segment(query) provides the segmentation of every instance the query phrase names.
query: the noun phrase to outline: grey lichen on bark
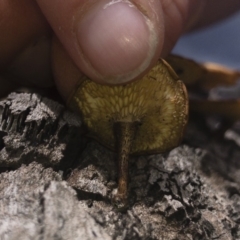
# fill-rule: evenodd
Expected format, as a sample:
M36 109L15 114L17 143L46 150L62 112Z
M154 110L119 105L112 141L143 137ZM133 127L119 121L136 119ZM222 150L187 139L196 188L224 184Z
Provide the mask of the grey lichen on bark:
M168 153L148 156L130 157L130 165L129 208L124 212L117 211L111 203L111 198L117 187L117 169L116 154L95 142L86 140L82 133L79 117L68 111L60 104L36 94L14 94L0 102L0 147L0 164L2 168L0 176L0 238L7 239L160 239L185 239L214 239L231 240L240 239L240 173L240 150L237 143L239 131L237 127L230 129L223 139L212 138L210 133L202 124L195 121L190 121L183 144Z

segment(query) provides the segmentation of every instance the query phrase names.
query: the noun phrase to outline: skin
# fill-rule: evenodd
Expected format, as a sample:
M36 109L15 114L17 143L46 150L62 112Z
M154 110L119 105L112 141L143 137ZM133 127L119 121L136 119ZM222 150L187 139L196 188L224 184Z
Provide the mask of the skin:
M75 80L69 79L63 82L57 76L53 82L51 67L51 40L53 35L61 42L80 72L88 76L94 81L105 84L118 84L122 81L128 82L138 78L154 65L158 58L166 56L171 50L178 39L183 33L207 26L232 14L240 9L240 4L239 0L160 0L147 1L143 0L131 0L137 9L132 14L129 9L128 16L132 23L134 13L138 17L142 14L150 21L153 31L154 41L146 25L136 23L136 30L130 29L137 37L142 37L143 41L137 42L140 48L133 52L135 45L130 42L126 47L127 57L117 53L117 47L114 41L110 41L105 44L101 34L95 34L96 38L92 46L88 46L92 39L88 38L88 33L91 29L86 26L92 21L91 14L95 16L111 0L71 0L67 2L63 0L24 0L20 1L12 0L1 0L0 5L0 46L0 97L18 86L27 86L48 87L56 84L61 95L66 99L73 90L76 84ZM106 56L93 48L101 41L102 45L111 48L115 54ZM126 3L122 0L118 3L119 9L115 9L116 15ZM142 68L140 60L146 59L148 55L148 61ZM106 13L111 17L111 9L107 7ZM91 57L96 52L98 57L87 58L88 53ZM100 14L96 22L103 20ZM150 55L148 46L153 47ZM128 65L124 63L129 59ZM119 82L113 81L120 78ZM95 50L93 54L90 49ZM128 26L127 22L122 22Z

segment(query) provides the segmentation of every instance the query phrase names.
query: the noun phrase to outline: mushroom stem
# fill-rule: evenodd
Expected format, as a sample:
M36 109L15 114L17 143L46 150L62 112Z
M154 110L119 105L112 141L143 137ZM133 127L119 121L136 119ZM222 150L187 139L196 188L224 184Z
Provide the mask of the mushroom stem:
M116 135L116 139L118 167L118 191L115 197L116 204L120 207L125 207L127 203L128 192L128 188L129 160L129 152L130 154L132 144L136 129L136 122L117 122L113 124L115 129Z

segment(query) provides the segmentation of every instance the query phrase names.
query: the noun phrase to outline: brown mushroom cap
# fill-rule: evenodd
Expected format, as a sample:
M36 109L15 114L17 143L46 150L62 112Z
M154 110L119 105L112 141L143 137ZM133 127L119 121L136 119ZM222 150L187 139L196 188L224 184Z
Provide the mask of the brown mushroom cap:
M132 143L131 154L147 154L164 152L173 148L178 145L181 140L188 115L188 104L187 93L184 85L169 65L163 60L159 60L149 73L139 80L125 85L111 86L101 85L89 80L83 81L73 96L73 100L80 110L82 114L84 122L88 128L91 136L103 144L113 149L115 148L114 123L119 122L132 122L138 126Z
M175 55L169 55L166 59L167 61L186 85L189 88L193 87L198 89L200 88L204 90L209 90L220 85L229 86L236 84L240 77L240 72L215 63L207 63L201 64L187 58Z

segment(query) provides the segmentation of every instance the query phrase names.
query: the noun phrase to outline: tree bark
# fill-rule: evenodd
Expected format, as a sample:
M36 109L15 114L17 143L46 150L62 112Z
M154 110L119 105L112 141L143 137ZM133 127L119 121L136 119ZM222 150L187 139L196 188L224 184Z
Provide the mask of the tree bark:
M203 240L208 239L235 240L240 239L240 135L240 128L237 124L231 128L220 138L216 138L204 123L204 118L190 119L183 142L180 146L165 154L146 156L130 157L130 192L129 208L124 212L117 211L112 204L111 199L117 188L117 169L116 154L97 143L85 138L79 116L72 113L58 103L37 94L25 93L13 93L0 102L0 239L99 239L130 239Z

